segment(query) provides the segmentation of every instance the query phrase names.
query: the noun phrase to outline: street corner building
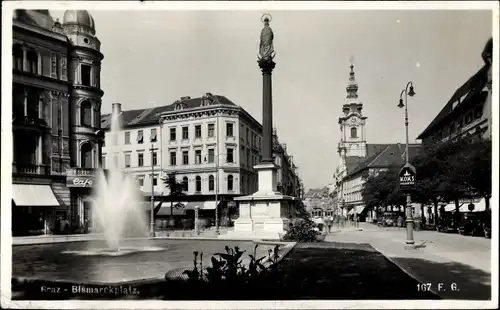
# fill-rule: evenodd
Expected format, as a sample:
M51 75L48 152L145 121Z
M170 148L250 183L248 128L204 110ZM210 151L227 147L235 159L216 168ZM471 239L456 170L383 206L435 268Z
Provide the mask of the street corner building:
M14 235L44 234L62 231L60 226L66 226L65 231L75 232L85 227L86 220L90 218L90 196L94 181L94 174L100 163L103 135L100 131L100 112L103 93L100 87L100 74L103 57L93 17L85 10L66 10L62 22L54 20L48 10L15 10L13 20L13 104L12 108L13 140L13 177L12 230Z

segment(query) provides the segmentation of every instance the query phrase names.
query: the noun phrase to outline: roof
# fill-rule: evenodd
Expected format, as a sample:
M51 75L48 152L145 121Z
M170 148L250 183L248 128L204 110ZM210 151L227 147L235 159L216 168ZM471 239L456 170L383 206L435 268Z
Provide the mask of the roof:
M122 111L122 124L124 128L129 127L140 127L158 124L162 113L174 111L175 105L179 102L175 102L171 104L153 108L149 108L134 110L126 110ZM193 98L185 99L181 101L184 106L184 109L188 109L201 107L202 101L202 96L197 98ZM237 105L224 96L218 95L213 95L213 96L219 104L236 106ZM101 129L107 129L110 127L110 119L111 113L101 115Z
M329 195L329 191L328 187L325 187L321 188L310 189L304 194L304 198L319 198L326 197Z
M379 154L382 150L386 148L387 144L366 144L366 157L354 156L350 156L346 158L347 173L350 174L357 166L363 162L368 158L370 158L377 154Z
M28 24L34 25L46 29L51 30L54 24L54 20L50 14L49 10L31 10L19 9L15 11L14 18L21 22Z
M405 161L405 145L397 143L398 144L393 144L377 145L377 148L373 148L374 153L369 156L353 169L348 172L348 176L354 175L366 169L375 168L380 168L399 167L403 165ZM411 162L420 152L421 148L421 144L409 144L409 158Z
M489 65L485 65L481 68L460 87L455 92L448 102L427 127L416 139L422 139L428 136L437 127L455 110L459 107L462 108L470 105L474 103L474 100L470 100L483 90L487 83L488 79L488 73ZM454 108L454 103L458 101L460 102ZM463 100L460 99L464 96Z

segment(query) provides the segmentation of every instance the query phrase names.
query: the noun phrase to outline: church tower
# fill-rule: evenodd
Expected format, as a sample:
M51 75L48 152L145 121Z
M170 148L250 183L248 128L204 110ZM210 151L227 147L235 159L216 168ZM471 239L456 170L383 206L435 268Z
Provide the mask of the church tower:
M345 159L348 157L366 157L366 150L365 127L367 117L363 117L362 110L363 106L358 97L358 86L355 79L354 65L351 62L348 84L346 88L347 95L342 108L343 115L340 117L338 122L340 126L341 138L338 146L338 150L340 157L341 166L345 165Z
M72 46L71 53L68 57L68 82L72 85L69 103L71 134L71 144L70 149L72 162L71 167L96 168L100 166L101 151L103 140L103 135L100 131L100 121L101 99L103 95L100 83L101 62L103 58L100 48L101 43L96 36L94 18L86 10L67 10L64 14L62 31L68 38Z

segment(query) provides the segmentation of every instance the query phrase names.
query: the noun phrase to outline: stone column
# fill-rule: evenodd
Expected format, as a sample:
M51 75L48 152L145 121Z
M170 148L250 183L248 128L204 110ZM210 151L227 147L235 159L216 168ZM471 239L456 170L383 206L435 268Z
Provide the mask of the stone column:
M26 88L23 89L24 93L23 105L24 113L24 117L27 117L28 115L28 89Z
M275 63L272 59L268 58L269 59L260 59L258 63L263 75L263 138L262 145L263 143L262 154L262 163L273 163L272 148L272 140L273 128L272 115L273 111L272 106L272 72L275 67Z
M22 71L27 71L27 65L28 67L27 60L27 50L26 46L22 46L23 55L22 66Z

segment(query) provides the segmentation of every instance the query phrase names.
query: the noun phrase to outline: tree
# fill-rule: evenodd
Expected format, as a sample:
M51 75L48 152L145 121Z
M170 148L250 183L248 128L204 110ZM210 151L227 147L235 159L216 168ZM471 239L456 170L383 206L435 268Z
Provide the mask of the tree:
M398 188L398 174L399 170L394 168L380 172L376 174L368 176L368 177L362 188L362 196L366 207L371 208L384 207L392 205L400 205L404 203L402 199L403 197Z
M485 207L488 211L490 207L489 202L492 192L492 144L490 140L480 140L469 145L468 149L467 160L468 165L464 168L468 170L466 180L467 184L475 194L485 198Z
M186 195L183 190L183 183L178 181L177 180L177 173L175 172L171 172L163 179L162 180L170 192L169 194L171 205L171 214L175 221L177 219L176 218L173 213L173 208L179 208L184 207L180 202Z

